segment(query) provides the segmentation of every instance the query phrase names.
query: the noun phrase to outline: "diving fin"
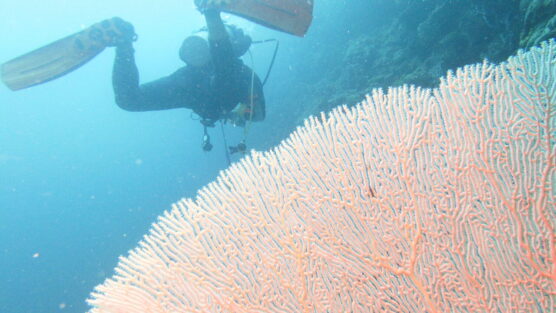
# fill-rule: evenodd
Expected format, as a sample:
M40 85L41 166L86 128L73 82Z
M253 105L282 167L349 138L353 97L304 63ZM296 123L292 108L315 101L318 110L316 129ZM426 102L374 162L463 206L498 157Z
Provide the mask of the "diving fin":
M312 21L313 5L313 0L211 0L207 0L207 7L217 8L222 11L237 15L267 27L295 35L300 36L305 35Z
M88 28L33 51L18 57L1 65L1 79L10 89L15 91L43 83L54 79L64 75L80 67L89 61L105 49L117 33L117 28L115 31L114 20L118 18L113 18L95 24Z

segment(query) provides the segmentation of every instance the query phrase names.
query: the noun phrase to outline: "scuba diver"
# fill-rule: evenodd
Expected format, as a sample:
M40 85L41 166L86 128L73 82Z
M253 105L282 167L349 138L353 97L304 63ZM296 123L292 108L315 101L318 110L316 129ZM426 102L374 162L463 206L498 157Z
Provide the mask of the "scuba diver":
M252 39L240 29L231 25L225 25L220 16L220 11L213 9L201 10L206 20L206 28L184 40L179 51L180 58L187 64L168 76L140 85L138 70L135 64L133 42L136 38L132 24L121 19L117 20L120 33L109 46L116 46L116 53L113 71L113 87L117 106L128 111L147 111L186 108L190 109L199 116L205 132L203 148L207 152L212 149L206 127L213 127L216 121L230 121L237 126L243 126L252 121L262 121L265 117L265 102L262 83L254 71L245 65L240 58L250 47ZM202 34L208 32L208 38L204 39Z
M263 87L268 78L275 60L279 45L276 39L253 41L240 28L224 24L220 16L221 11L241 17L266 27L301 37L305 35L312 21L313 0L244 0L240 1L224 0L194 0L197 7L205 16L206 28L184 39L178 55L187 65L167 76L145 84L139 84L139 75L134 56L133 42L137 39L133 25L117 17L104 20L82 30L15 58L0 65L0 79L7 87L14 91L42 84L67 74L82 66L98 55L107 47L116 47L116 55L113 70L113 88L117 105L126 111L146 111L188 108L198 115L204 127L203 150L208 151L213 148L206 127L214 127L216 121L230 121L237 126L244 126L245 134L251 121L262 121L265 117L265 103ZM262 82L252 69L243 64L241 59L252 43L276 42L275 49L265 77ZM234 147L228 147L231 154L246 151L245 140ZM226 149L228 161L230 163L229 155ZM225 145L226 139L223 131Z

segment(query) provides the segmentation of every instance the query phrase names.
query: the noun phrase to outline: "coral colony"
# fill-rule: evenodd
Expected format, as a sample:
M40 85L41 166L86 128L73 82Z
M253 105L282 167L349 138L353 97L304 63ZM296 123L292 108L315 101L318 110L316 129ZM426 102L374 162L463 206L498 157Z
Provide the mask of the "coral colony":
M310 119L277 148L264 154L256 152L222 173L218 179L199 192L196 200L186 199L178 202L155 223L138 247L121 259L114 276L95 289L90 298L91 312L408 312L548 312L556 308L555 161L556 43L552 41L513 57L498 66L487 63L467 66L447 75L435 90L405 87L374 91L365 101L353 108L339 107L328 115Z

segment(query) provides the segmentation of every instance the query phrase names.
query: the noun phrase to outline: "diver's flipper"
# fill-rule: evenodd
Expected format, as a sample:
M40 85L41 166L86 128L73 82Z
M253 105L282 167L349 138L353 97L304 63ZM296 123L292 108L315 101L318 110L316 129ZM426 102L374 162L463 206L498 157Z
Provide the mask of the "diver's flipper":
M114 35L114 19L110 19L96 24L86 29L16 58L1 65L1 77L3 82L13 91L29 87L49 81L64 75L76 69L89 61L105 49L110 40Z
M313 0L234 0L214 1L212 2L220 2L220 5L213 5L223 11L234 14L248 19L265 26L299 36L304 36L308 29L312 20L313 4Z

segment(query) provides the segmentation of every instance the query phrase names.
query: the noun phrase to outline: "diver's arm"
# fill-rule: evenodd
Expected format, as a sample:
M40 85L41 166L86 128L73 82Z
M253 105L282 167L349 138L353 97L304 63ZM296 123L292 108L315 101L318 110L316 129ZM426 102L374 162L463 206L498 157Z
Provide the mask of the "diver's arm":
M230 75L233 70L231 65L233 64L235 59L231 42L228 33L220 16L220 12L216 10L210 9L204 11L204 14L207 25L209 36L209 43L211 55L217 76L224 77L230 77Z
M139 75L134 56L134 49L130 42L117 46L112 78L115 100L119 107L128 111L146 111L170 109L174 108L185 107L184 102L188 97L184 88L178 88L178 73L160 79L143 85L139 85Z
M265 119L266 113L265 96L264 98L263 86L258 76L255 74L253 104L254 102L253 110L252 121L261 121Z
M266 114L265 101L263 89L263 86L258 76L251 71L247 66L244 66L244 73L249 75L244 75L243 85L246 92L238 105L227 115L227 119L237 126L245 126L246 122L256 122L264 120Z
M216 10L205 10L204 13L205 19L207 26L209 34L209 40L220 42L221 41L229 40L224 24L220 16L220 12Z
M249 83L254 88L251 95L251 87L249 87L249 93L246 100L249 108L249 115L245 117L247 121L248 120L255 122L264 120L266 115L265 100L262 83L258 76L252 72L252 70L245 66L244 69L249 71L252 75L249 75ZM251 103L253 104L251 108Z
M131 43L126 43L116 47L116 54L113 69L112 82L116 103L123 109L133 111L134 104L136 105L139 92L139 76L137 67L135 63L134 50Z

